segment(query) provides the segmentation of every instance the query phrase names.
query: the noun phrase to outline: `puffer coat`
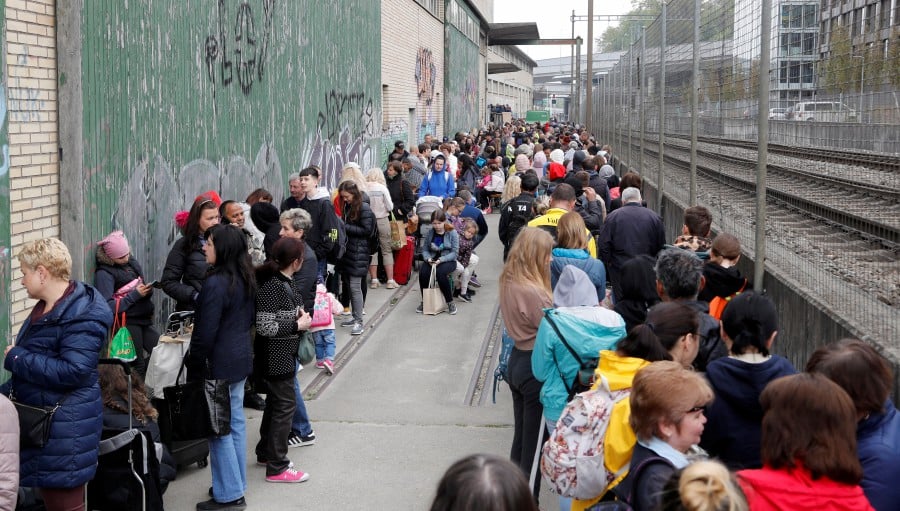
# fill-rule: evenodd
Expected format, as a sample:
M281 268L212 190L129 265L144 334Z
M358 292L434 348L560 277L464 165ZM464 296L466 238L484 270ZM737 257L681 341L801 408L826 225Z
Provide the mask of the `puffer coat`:
M370 207L366 203L362 203L359 218L355 221L349 221L346 206L344 210L344 219L347 236L347 241L345 254L337 266L338 270L346 275L356 277L365 277L368 271L368 267L371 259L370 240L375 228L375 217Z
M194 250L189 253L185 252L187 239L183 237L175 241L167 257L160 283L163 290L166 294L176 300L176 311L192 310L196 307L195 296L198 296L210 267L206 260L204 252L200 249Z
M57 302L51 311L34 321L28 318L19 331L16 344L5 357L4 366L13 376L0 389L7 396L12 391L17 401L34 406L48 406L61 405L53 417L49 441L42 449L24 447L20 454L20 485L26 487L51 488L73 488L84 484L94 476L98 457L98 447L102 426L102 405L97 368L100 352L113 320L113 315L104 298L96 289L81 282L74 281L74 291Z

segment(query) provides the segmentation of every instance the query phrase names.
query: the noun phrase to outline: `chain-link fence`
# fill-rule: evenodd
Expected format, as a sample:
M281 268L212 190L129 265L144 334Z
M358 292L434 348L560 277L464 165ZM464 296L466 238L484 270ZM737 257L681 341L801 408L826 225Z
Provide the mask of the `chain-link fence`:
M713 214L715 231L736 234L750 259L765 259L766 287L782 286L814 307L843 331L870 340L898 362L900 355L900 129L900 14L890 11L891 2L869 0L849 13L828 1L774 0L765 13L760 0L673 0L665 3L659 16L634 35L633 42L610 72L598 78L591 124L602 140L612 145L621 170L636 170L644 178L644 199L666 218L670 234L681 232L681 209L691 205L705 205ZM798 362L818 345L835 340L826 329L810 326L811 319L782 309L782 319L796 338L783 339ZM767 16L771 23L767 44L761 44L762 25ZM759 183L765 183L765 208L758 208ZM767 165L763 174L757 165L760 153Z

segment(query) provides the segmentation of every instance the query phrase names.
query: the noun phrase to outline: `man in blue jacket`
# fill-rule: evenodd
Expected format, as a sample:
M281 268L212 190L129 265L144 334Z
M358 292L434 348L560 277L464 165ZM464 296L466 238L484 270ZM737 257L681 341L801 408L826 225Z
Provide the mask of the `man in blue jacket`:
M445 199L454 197L456 193L455 180L453 174L453 170L447 167L445 157L441 154L434 156L432 167L423 179L419 188L418 197L431 196L436 196Z

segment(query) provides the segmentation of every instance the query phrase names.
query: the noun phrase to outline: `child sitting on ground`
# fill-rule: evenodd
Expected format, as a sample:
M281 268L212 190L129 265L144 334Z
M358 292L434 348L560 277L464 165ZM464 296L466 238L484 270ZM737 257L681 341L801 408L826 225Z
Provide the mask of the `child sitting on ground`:
M454 281L458 282L459 287L457 296L464 301L471 303L474 293L468 290L469 283L479 260L478 256L474 252L474 238L478 231L478 226L474 220L466 217L462 219L463 227L459 241L459 248L454 277Z
M343 310L343 305L333 294L328 292L324 284L317 284L316 289L316 295L310 332L314 337L316 356L316 368L326 370L330 376L334 372L335 340L335 327L334 316L340 315Z
M718 298L726 301L736 294L752 287L747 278L743 277L737 267L741 254L740 241L733 235L726 233L719 233L713 241L710 250L710 259L704 266L703 274L705 279L705 284L699 294L698 300L711 302L710 313L715 317L712 302Z
M684 210L684 221L682 234L675 239L673 245L680 248L697 252L705 252L710 249L711 243L709 237L712 220L711 214L707 208L700 206L692 206Z

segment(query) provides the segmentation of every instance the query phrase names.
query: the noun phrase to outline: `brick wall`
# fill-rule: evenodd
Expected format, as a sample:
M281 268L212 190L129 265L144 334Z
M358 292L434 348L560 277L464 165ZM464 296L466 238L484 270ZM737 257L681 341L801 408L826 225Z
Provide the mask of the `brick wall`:
M10 158L10 223L12 255L12 270L10 316L11 330L15 335L34 303L28 299L20 281L19 265L16 256L23 243L41 237L59 237L59 189L55 5L55 0L6 0L7 82Z
M395 138L402 139L403 126L409 139L417 143L421 142L427 130L439 138L444 135L443 119L444 69L444 24L412 0L384 0L382 4L382 84L388 87L382 89L383 129L385 139L397 134ZM419 83L424 83L428 75L421 72L417 81L416 67L419 60L434 67L434 88L427 87L423 94L419 94ZM416 108L414 123L410 125L410 108ZM426 104L430 98L430 105Z

